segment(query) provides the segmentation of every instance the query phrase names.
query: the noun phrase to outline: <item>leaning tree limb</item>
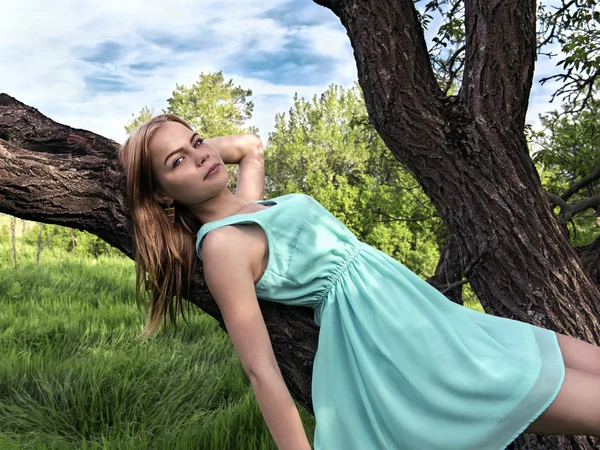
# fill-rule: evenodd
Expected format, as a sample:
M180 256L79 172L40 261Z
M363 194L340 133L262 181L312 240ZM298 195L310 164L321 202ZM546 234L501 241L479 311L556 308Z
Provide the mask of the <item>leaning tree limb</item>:
M0 212L26 219L61 225L88 231L95 234L130 257L133 256L131 222L124 203L124 177L116 160L117 143L86 130L76 129L54 122L35 109L5 94L0 94ZM312 366L317 346L318 328L312 319L312 310L301 307L292 307L261 300L259 301L282 374L293 397L312 413L311 383ZM193 296L188 300L219 321L225 331L223 319L203 280L201 263L193 276Z
M600 207L600 194L572 203L568 203L555 194L547 193L547 195L553 204L560 207L560 211L557 217L560 222L567 222L573 219L578 214L588 209L596 209Z

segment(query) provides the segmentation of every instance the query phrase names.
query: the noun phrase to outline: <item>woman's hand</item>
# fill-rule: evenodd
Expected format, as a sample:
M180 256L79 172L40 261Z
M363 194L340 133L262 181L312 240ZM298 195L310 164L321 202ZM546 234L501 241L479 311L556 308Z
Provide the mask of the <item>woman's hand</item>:
M238 134L205 139L204 142L208 143L216 149L225 164L239 164L237 187L235 195L245 201L263 200L264 196L264 153L262 141L256 134Z

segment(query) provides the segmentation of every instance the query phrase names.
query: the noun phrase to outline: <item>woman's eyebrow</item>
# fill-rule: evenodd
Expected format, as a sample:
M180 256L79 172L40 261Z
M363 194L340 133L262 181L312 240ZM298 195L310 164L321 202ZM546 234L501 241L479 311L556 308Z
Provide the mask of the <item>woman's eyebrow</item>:
M183 150L182 148L178 148L167 155L164 162L164 165L166 165L168 159L175 154ZM193 134L190 139L190 143L193 143L194 138L197 136L199 136L199 134L195 132Z

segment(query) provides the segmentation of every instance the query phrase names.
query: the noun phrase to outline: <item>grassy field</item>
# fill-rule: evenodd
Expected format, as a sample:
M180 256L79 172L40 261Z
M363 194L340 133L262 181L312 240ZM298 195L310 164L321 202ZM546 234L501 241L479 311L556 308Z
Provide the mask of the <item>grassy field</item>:
M195 308L189 325L183 323L178 331L168 330L145 344L133 339L142 330L143 320L135 305L133 262L123 257L80 258L63 251L60 255L49 249L42 253L39 266L35 264L35 249L26 247L18 270L11 267L9 242L3 238L0 251L0 449L205 449L209 450L240 449L276 449L251 388L230 340L214 319ZM299 406L306 432L312 442L314 418Z

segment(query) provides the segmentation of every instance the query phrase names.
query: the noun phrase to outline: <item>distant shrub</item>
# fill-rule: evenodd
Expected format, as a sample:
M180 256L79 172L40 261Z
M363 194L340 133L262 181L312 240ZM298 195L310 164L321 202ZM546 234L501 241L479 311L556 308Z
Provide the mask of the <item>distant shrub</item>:
M26 244L37 246L40 230L42 231L41 241L42 249L56 249L71 252L80 256L90 256L97 257L101 255L114 255L122 253L103 240L89 232L55 225L37 223L28 229L23 237Z

